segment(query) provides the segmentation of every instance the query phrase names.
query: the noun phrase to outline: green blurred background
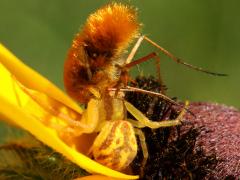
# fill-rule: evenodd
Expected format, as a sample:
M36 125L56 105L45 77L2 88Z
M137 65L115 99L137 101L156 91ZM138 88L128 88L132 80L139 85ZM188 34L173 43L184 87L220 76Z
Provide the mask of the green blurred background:
M188 0L155 0L141 1L133 0L131 1L122 1L138 7L139 11L139 20L144 24L142 33L147 35L174 54L179 57L190 63L215 72L226 73L230 75L227 77L216 77L197 72L175 63L162 55L161 68L161 72L166 85L169 87L168 95L177 97L182 100L187 99L194 101L206 101L222 103L240 108L240 95L239 91L240 87L239 79L240 75L240 51L239 47L240 37L240 13L239 9L240 5L240 1L234 0L201 0L196 1ZM0 41L28 65L35 69L48 78L63 89L63 82L62 78L63 70L63 65L66 54L73 38L90 13L94 12L97 8L109 2L105 0L84 0L53 0L49 1L43 0L0 0ZM139 57L155 50L156 49L144 43L138 54ZM145 75L149 75L154 67L154 63L148 62L141 66ZM138 73L136 69L134 72Z

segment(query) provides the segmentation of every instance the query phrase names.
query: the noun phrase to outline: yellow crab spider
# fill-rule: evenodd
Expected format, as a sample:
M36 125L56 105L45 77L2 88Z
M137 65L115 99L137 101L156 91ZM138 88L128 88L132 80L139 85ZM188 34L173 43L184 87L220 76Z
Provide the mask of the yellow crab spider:
M154 129L156 128L173 126L181 124L181 121L188 105L188 101L186 102L184 107L181 112L175 120L166 120L159 122L154 122L150 120L141 112L130 103L123 99L123 94L119 93L118 97L107 95L103 96L100 98L93 98L89 101L86 109L80 114L69 108L69 110L65 105L66 111L71 112L72 116L62 113L64 111L58 111L58 107L62 107L60 102L47 96L49 104L44 104L46 95L37 91L32 90L20 85L21 88L35 101L47 111L62 119L67 124L63 125L54 122L48 125L56 129L59 134L64 141L68 141L65 137L75 137L83 134L98 133L88 153L91 154L96 161L112 169L120 171L125 169L132 162L136 155L138 150L136 138L137 134L140 138L140 143L144 154L143 167L148 159L148 153L144 135L140 128L147 127ZM127 111L131 113L137 120L128 119L126 116Z

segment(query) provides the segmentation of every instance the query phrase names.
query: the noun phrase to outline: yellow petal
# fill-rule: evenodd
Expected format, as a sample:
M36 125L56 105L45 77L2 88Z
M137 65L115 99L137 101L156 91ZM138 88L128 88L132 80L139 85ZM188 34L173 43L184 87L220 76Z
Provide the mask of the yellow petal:
M7 49L0 43L0 63L2 63L23 85L27 87L44 93L51 97L52 97L67 105L76 111L81 113L82 111L80 107L70 98L58 88L48 80L32 69L23 63Z
M18 62L16 68L11 64L7 66L12 70L19 68L23 70L20 75L20 72L15 72L13 73L6 69L1 62L6 62L6 60L2 60L3 57L7 57L10 55L8 51L2 47L0 47L0 76L1 80L0 87L0 100L1 104L0 111L0 118L3 118L20 127L26 130L32 134L38 139L58 152L62 154L70 160L78 165L84 169L92 173L102 174L108 176L125 179L137 179L139 176L134 176L128 175L115 171L104 166L92 160L86 156L82 154L75 149L65 144L59 137L55 130L44 125L43 121L46 117L53 122L62 122L62 120L47 111L34 101L31 96L24 91L19 85L17 80L21 79L21 83L26 83L22 85L34 88L42 92L47 91L43 87L48 87L55 92L60 92L59 95L62 95L63 105L67 102L71 102L70 98L65 98L66 96L58 89L41 76L33 71L28 67ZM45 83L48 86L34 85L35 81L38 85L40 80ZM8 54L8 56L4 55L3 48ZM37 79L38 80L34 80L34 73ZM12 60L12 64L18 61ZM12 56L13 60L16 57ZM43 103L46 103L43 99ZM24 67L26 70L24 71ZM20 77L19 79L18 74Z
M87 176L74 179L75 180L122 180L118 178L118 179L110 177L108 177L100 175L89 175L91 176Z

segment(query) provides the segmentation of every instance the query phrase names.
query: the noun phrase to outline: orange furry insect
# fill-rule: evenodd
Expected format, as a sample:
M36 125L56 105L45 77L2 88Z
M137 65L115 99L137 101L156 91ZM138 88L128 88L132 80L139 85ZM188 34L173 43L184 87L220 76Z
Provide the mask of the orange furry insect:
M137 21L137 17L136 10L132 7L120 4L113 3L105 6L89 16L85 25L80 33L78 33L74 40L65 63L64 70L64 81L67 92L78 101L82 103L87 103L92 96L92 92L90 92L91 87L94 87L102 93L108 88L115 86L119 80L121 73L121 67L125 64L125 60L123 56L123 52L133 40L139 36L139 31L140 25Z
M184 65L199 71L214 75L224 75L226 74L213 73L194 66L184 62L145 36L140 36L139 32L141 25L137 19L137 12L136 8L118 3L111 3L101 8L89 16L81 32L77 34L69 51L68 56L65 62L64 71L64 82L67 93L81 103L86 104L92 97L96 97L96 90L102 95L108 89L121 85L123 82L126 86L128 78L126 71L135 65L153 58L159 61L157 54L154 52L138 60L131 62L138 48L142 42L144 40L153 45L176 62ZM131 42L138 38L138 40L128 57L124 57L127 48Z

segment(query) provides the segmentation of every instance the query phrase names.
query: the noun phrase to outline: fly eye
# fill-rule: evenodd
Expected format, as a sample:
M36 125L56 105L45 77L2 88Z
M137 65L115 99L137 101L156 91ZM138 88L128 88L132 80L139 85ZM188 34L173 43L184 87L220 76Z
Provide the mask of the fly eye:
M97 58L98 54L97 56L97 53L93 53L92 56L93 58Z
M112 52L110 51L107 51L103 52L103 55L107 58L111 58L112 56Z
M93 58L91 59L95 59L100 55L96 52L94 52L90 50L91 51L87 51L88 57Z
M89 58L96 59L99 55L99 54L94 47L87 45L84 46L85 51Z

